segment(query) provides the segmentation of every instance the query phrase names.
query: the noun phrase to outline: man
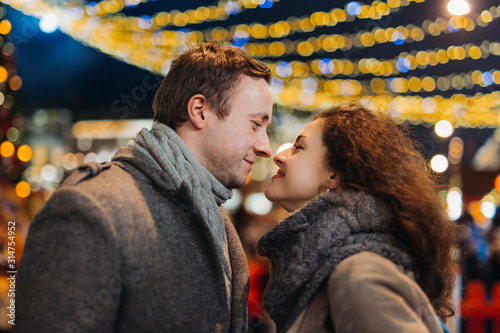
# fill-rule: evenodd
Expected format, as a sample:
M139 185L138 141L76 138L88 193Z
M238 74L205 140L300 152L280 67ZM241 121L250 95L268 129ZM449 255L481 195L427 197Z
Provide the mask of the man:
M257 156L269 157L271 153L266 128L271 121L272 97L269 87L270 70L237 48L221 48L218 44L210 43L194 47L173 61L169 72L156 94L153 106L155 121L151 130L143 129L132 142L118 151L110 163L84 165L71 175L53 195L31 224L17 278L16 319L15 332L246 332L246 305L248 290L248 267L239 239L227 216L223 216L220 205L231 196L230 188L243 186Z

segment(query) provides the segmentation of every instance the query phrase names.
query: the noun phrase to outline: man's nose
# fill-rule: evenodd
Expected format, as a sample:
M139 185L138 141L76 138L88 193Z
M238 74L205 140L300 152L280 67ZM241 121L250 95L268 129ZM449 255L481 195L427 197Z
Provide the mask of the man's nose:
M272 151L270 145L269 138L266 132L264 132L259 141L254 147L254 148L256 155L264 158L268 158L272 156Z

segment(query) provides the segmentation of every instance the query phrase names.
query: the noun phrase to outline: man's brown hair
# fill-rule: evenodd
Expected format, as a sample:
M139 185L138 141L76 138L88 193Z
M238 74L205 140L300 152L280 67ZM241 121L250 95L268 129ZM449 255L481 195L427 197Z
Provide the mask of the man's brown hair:
M271 78L271 71L265 64L252 58L242 50L236 47L223 48L216 42L207 42L193 47L172 61L170 69L156 93L153 104L154 120L165 124L170 127L175 129L188 119L187 106L188 101L194 94L201 94L206 97L210 107L214 110L219 119L226 117L229 113L231 99L243 75L255 78L264 78L269 85Z

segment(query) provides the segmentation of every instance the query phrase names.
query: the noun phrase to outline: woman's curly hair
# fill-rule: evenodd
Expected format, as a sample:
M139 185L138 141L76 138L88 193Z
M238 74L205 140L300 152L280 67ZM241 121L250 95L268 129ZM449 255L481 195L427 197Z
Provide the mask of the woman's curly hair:
M389 230L411 256L415 264L414 270L417 282L429 298L438 316L444 319L454 314L451 298L453 283L452 260L452 250L456 240L456 230L453 222L448 219L438 199L437 188L428 164L406 132L395 124L390 117L379 112L370 111L361 104L352 104L333 107L316 115L315 120L322 120L323 142L327 148L327 164L333 170L339 173L342 187L355 189L371 193L383 199L393 210L394 218Z

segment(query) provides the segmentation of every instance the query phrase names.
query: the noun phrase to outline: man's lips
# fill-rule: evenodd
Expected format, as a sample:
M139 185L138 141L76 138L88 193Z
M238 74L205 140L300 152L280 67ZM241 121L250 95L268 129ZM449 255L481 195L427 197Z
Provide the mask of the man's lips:
M255 162L247 159L244 159L245 161L251 165L255 164L253 163Z

